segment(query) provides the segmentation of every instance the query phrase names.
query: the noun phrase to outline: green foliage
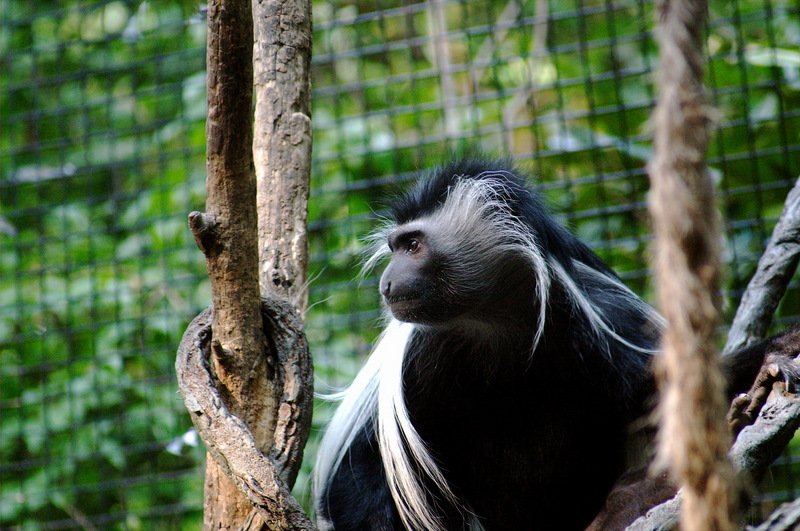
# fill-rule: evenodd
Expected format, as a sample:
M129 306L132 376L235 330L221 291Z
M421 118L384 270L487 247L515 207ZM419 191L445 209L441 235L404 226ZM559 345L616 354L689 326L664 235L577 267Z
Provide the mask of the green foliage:
M197 528L201 523L203 450L196 445L173 376L174 351L186 324L210 300L203 261L186 228L186 214L204 204L205 24L196 2L72 1L65 2L9 0L3 4L0 168L0 528ZM385 197L446 152L477 146L491 153L509 153L536 175L537 183L571 226L640 293L647 293L646 163L651 151L647 120L653 104L652 66L657 62L650 3L461 0L441 3L396 4L345 0L314 4L314 164L311 203L311 306L306 317L320 392L347 384L357 370L381 324L374 275L357 278L363 236L373 228ZM710 154L725 217L732 307L751 273L790 184L800 172L798 154L800 123L800 17L786 2L741 0L712 3L707 39L709 96L720 111L719 130ZM311 440L295 492L308 503L309 471L318 435L331 411L327 403L318 401ZM798 290L795 285L780 307L781 319L800 314Z
M188 251L194 243L185 227L185 213L203 204L202 162L204 82L203 34L178 4L157 8L142 4L115 2L55 9L42 3L10 2L5 6L3 35L9 51L1 109L4 119L2 182L3 220L9 228L3 236L0 271L0 403L2 408L0 526L38 527L42 524L149 529L155 516L162 522L198 522L202 500L202 449L188 447L167 452L168 444L190 428L171 375L176 341L200 303L208 299L202 262Z

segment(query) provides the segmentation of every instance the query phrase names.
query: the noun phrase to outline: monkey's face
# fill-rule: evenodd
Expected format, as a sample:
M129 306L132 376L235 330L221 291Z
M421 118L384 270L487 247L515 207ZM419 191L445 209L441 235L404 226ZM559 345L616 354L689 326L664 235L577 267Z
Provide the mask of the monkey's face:
M379 288L385 302L395 318L402 321L420 323L428 322L434 316L434 306L440 306L435 300L436 291L431 281L435 276L437 258L430 237L419 228L412 226L404 226L390 234L387 242L391 253L391 260L381 276Z
M398 228L390 234L387 241L391 254L391 260L380 278L380 291L388 307L395 318L402 321L430 325L440 325L453 322L459 318L479 311L485 298L487 273L486 268L491 259L476 262L470 259L469 252L459 252L453 249L450 239L439 235L423 222L411 222Z
M462 179L448 188L446 198L431 211L423 209L417 218L403 217L400 225L385 233L391 259L381 278L380 291L389 309L397 320L432 326L454 326L472 329L485 323L518 318L518 314L529 311L536 290L535 279L543 261L526 227L508 205L502 194L506 188L495 186L489 181ZM510 301L519 302L512 311Z

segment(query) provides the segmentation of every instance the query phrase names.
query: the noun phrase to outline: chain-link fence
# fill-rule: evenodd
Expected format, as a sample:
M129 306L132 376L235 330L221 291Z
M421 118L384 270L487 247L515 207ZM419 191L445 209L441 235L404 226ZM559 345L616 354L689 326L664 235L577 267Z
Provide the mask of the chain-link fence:
M201 522L203 451L196 444L174 380L175 347L188 321L210 300L203 260L186 226L186 213L204 206L205 23L200 3L184 1L6 1L1 7L0 59L0 528L197 528ZM314 4L314 160L311 205L312 305L306 318L320 386L344 384L352 377L380 324L374 278L356 279L362 236L372 227L388 193L453 150L474 146L494 154L508 154L537 175L537 183L569 225L623 276L632 289L650 298L646 265L650 235L645 205L648 184L644 166L651 152L648 118L653 105L653 5L643 0L450 0L369 2L334 0ZM712 1L707 41L709 94L719 110L718 131L709 157L726 223L727 292L732 313L800 167L800 4L784 0ZM789 453L764 489L762 508L796 495ZM778 326L800 315L800 292L795 281L780 308ZM322 426L328 411L320 407L314 426ZM301 498L308 482L306 468L298 483Z

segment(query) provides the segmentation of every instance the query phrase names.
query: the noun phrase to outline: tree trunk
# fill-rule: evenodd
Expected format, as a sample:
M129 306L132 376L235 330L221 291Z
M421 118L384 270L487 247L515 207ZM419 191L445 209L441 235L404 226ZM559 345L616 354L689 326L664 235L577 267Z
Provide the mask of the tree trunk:
M258 232L261 293L265 297L275 297L292 302L302 314L307 304L306 274L308 261L307 228L307 206L311 160L311 97L310 74L311 50L311 6L309 0L255 0L253 7L256 41L254 51L256 106L255 134L253 147L258 187Z
M206 256L212 287L212 305L207 384L197 387L204 370L187 371L185 359L199 359L195 347L204 343L190 334L185 338L178 363L181 388L197 428L209 447L205 485L204 522L205 529L292 529L313 527L289 493L299 467L311 420L311 364L301 326L293 325L289 337L283 327L299 314L295 308L281 306L276 319L262 313L261 294L305 305L307 256L306 226L311 137L309 76L311 31L310 5L307 1L259 2L254 9L249 0L217 0L209 4L208 25L207 213L191 213L189 222L196 240ZM258 141L253 143L253 16L258 20L258 41L255 46L259 76ZM260 161L258 202L253 154L254 144ZM259 237L265 266L259 276ZM214 399L203 401L197 399L206 389ZM222 440L216 435L227 424ZM262 483L252 481L263 474ZM247 470L255 462L259 468Z
M206 214L194 213L190 216L190 224L198 244L205 254L212 288L212 318L211 369L217 387L229 410L249 426L262 450L268 450L266 426L274 422L275 412L262 397L272 395L264 332L262 325L258 284L255 182L252 154L252 52L253 32L250 0L214 0L208 4L207 80L208 114L206 129L207 139L207 195ZM213 459L207 458L204 525L206 529L235 529L242 525L253 506L227 478Z
M269 344L274 348L278 378L283 382L283 394L280 398L275 433L270 452L266 454L257 444L252 430L227 408L211 370L213 335L211 328L211 307L197 316L188 327L178 348L176 367L179 387L193 423L206 446L210 460L215 462L224 476L208 474L209 487L219 492L219 479L231 480L252 505L247 506L219 497L219 505L207 505L207 524L230 527L232 517L241 521L241 514L246 510L250 512L241 524L241 529L267 529L271 531L313 531L315 527L290 492L308 435L313 392L311 388L310 358L301 320L292 306L283 301L264 299L261 304L262 319L272 331ZM208 511L220 511L221 516L217 517Z

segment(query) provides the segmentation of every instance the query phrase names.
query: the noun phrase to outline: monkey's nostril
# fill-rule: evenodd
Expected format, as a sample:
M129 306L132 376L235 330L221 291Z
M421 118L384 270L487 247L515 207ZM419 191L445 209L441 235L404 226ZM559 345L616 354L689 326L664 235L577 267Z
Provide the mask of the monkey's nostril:
M387 297L391 294L391 281L388 281L383 291L383 295Z

